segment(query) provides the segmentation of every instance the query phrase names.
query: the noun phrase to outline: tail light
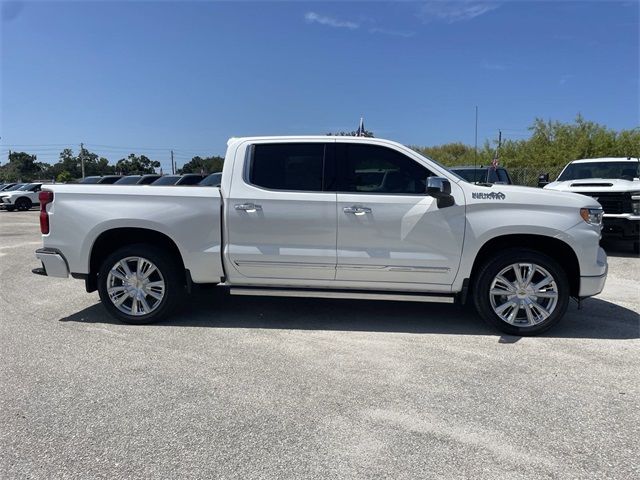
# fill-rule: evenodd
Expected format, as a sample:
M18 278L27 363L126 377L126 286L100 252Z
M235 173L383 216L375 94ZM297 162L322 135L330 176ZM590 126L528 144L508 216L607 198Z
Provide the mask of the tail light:
M48 213L46 208L48 204L52 202L54 198L54 192L46 190L42 190L39 194L40 212L40 226L42 234L48 234L50 229L49 222L49 218Z

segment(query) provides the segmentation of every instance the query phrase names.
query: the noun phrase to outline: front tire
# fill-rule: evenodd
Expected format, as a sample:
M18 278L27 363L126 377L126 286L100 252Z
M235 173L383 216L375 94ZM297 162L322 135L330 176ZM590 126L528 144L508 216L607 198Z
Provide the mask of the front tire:
M109 313L115 318L129 324L147 324L156 322L166 317L175 307L184 290L184 283L177 260L170 257L169 252L147 244L137 244L119 248L103 261L98 274L98 289L101 301Z
M18 198L15 204L16 208L20 211L26 211L31 209L33 205L30 199L26 198Z
M506 333L513 335L525 336L538 334L550 328L560 320L567 310L570 293L570 287L565 271L554 259L537 251L526 249L509 249L497 254L491 258L480 268L473 285L473 295L476 308L481 317L488 323Z

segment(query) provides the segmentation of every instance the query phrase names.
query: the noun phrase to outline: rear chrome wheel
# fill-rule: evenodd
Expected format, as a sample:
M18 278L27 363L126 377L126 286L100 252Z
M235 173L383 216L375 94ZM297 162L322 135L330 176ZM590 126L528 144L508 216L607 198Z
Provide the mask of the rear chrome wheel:
M158 308L164 297L166 290L166 285L163 275L155 264L146 258L135 256L123 258L113 265L107 277L107 290L110 300L116 308L127 315L136 316L143 316L151 313Z
M494 278L490 286L489 297L491 306L495 314L506 323L516 326L533 326L543 322L554 312L558 302L558 287L552 274L542 267L534 263L514 263L501 270Z
M548 329L561 319L568 306L570 287L566 271L558 261L540 252L524 248L511 248L495 254L484 262L472 280L472 294L477 311L486 322L507 333L514 335L533 335Z
M120 248L104 259L99 270L97 281L100 298L104 306L112 316L126 323L135 324L146 324L156 322L169 314L179 302L184 292L184 280L179 259L174 258L169 251L147 244L135 244Z

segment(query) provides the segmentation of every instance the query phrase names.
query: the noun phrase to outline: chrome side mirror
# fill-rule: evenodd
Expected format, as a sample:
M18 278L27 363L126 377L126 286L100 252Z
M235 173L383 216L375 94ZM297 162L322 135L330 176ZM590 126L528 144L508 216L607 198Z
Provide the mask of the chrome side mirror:
M440 177L428 177L426 192L428 195L434 197L437 201L438 208L443 208L451 206L455 203L453 196L451 194L451 184L446 178Z

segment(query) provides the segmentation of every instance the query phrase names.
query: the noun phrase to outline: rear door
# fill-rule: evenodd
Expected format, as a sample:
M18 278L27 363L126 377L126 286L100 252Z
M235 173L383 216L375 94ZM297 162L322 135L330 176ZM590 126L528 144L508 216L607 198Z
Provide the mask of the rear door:
M226 225L227 229L226 256L233 271L227 273L235 283L243 283L243 278L253 279L244 283L266 283L270 280L290 279L334 280L336 264L336 238L337 230L334 161L334 143L326 140L315 141L261 142L241 146L236 154L230 190L226 195Z
M378 282L383 289L385 283L451 284L457 271L462 248L465 224L465 212L463 194L457 184L451 182L452 192L458 200L456 205L439 209L434 198L426 195L426 179L433 174L425 165L395 149L386 146L371 144L346 143L336 144L336 163L338 167L338 190L337 201L338 227L336 280Z

